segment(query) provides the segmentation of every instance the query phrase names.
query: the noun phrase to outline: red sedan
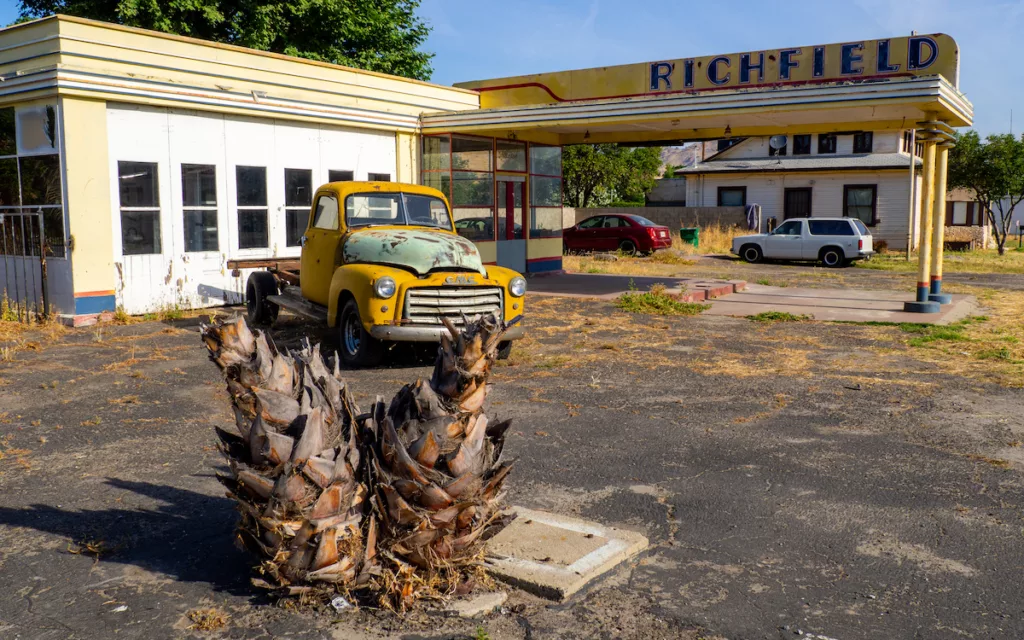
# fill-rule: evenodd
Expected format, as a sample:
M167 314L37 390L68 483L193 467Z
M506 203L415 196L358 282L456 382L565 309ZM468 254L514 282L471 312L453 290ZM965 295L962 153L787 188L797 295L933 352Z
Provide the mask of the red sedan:
M625 254L647 253L671 247L671 230L667 227L658 225L640 215L626 214L592 216L582 221L573 227L563 230L563 252L588 251L611 251L620 250Z

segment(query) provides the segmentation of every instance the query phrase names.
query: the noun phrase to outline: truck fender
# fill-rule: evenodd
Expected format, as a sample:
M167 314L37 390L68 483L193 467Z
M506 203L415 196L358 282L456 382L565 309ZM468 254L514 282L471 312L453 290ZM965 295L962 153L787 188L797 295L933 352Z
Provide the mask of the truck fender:
M372 296L371 280L358 271L341 267L335 269L331 282L328 297L328 326L333 327L337 326L344 301L349 297L353 297L357 300L369 300Z

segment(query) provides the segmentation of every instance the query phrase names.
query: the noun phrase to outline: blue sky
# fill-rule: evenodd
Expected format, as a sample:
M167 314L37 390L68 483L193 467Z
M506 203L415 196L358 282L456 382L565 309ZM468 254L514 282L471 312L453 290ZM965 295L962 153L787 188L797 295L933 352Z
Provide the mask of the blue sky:
M1024 30L1024 1L980 0L717 0L713 2L619 0L422 0L420 13L434 29L424 49L436 53L434 81L445 84L476 79L684 57L907 35L913 30L923 33L943 32L953 36L961 46L961 89L975 105L976 128L983 134L1010 131L1010 111L1014 110L1014 129L1018 135L1024 130L1024 67L1012 62L1012 44ZM17 16L17 0L0 0L0 25L12 22Z

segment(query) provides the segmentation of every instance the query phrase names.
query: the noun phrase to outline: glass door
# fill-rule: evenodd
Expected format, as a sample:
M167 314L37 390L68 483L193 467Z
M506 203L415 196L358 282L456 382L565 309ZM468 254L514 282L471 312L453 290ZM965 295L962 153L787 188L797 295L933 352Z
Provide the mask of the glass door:
M518 176L499 176L497 182L497 219L498 224L497 243L497 261L499 265L515 270L521 273L526 271L526 238L524 224L525 178Z

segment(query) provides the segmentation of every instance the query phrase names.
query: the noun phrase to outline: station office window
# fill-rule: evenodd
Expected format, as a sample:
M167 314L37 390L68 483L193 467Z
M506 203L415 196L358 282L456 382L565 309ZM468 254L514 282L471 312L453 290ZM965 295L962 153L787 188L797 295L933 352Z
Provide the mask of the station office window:
M862 132L853 135L853 153L871 153L873 145L873 132Z
M740 187L718 187L718 194L717 196L718 206L746 206L746 186Z
M329 170L328 175L328 182L354 181L354 172L349 170Z
M560 147L536 145L531 145L529 150L530 162L530 238L545 238L560 237L562 230L562 160Z
M820 134L818 137L818 154L834 154L837 150L837 137L833 134Z
M285 210L286 246L298 246L307 226L312 198L312 171L307 169L284 169L285 185Z
M801 135L793 135L793 155L809 155L811 152L811 135L807 134Z
M870 226L877 224L877 185L844 185L844 216L860 219L865 225Z
M216 167L213 165L181 164L185 252L196 252L219 251L218 235L218 222L216 180Z
M236 166L236 182L238 237L238 249L269 248L267 192L266 185L266 167Z
M118 173L122 243L122 255L130 255L161 254L159 188L157 163L118 161Z

